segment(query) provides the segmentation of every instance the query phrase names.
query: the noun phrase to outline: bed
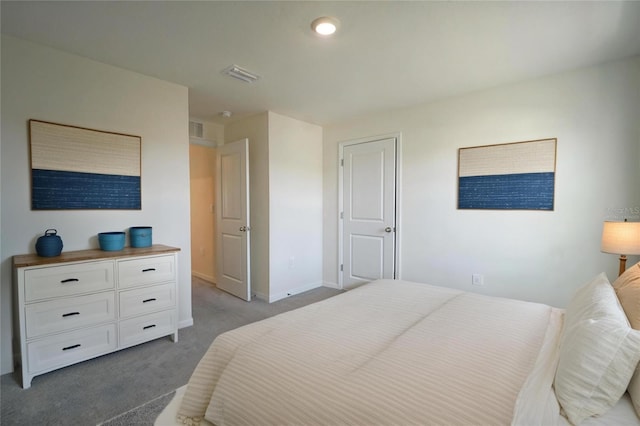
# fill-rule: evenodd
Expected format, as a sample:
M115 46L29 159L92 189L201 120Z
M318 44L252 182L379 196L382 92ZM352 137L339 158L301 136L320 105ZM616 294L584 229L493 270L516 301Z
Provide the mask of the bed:
M566 311L541 304L480 295L447 288L399 280L379 280L314 304L219 335L197 366L191 378L157 420L155 424L276 425L406 425L410 424L495 425L640 424L635 409L640 397L640 381L633 376L640 357L640 332L633 330L611 284L603 273L579 290Z

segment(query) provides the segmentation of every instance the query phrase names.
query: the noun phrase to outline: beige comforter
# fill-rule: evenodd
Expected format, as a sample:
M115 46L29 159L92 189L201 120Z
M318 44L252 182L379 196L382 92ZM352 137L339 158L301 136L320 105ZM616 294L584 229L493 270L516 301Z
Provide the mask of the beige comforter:
M482 425L508 425L514 421L514 409L520 406L525 414L515 414L519 422L542 421L526 417L528 412L538 415L542 408L530 404L533 395L544 402L550 395L553 366L545 360L555 347L560 328L559 311L545 305L484 296L411 282L380 280L318 303L225 333L216 339L195 370L179 411L179 419L186 424L197 424L203 418L217 425L409 425L413 424ZM535 366L538 373L529 377ZM544 409L557 410L556 405Z

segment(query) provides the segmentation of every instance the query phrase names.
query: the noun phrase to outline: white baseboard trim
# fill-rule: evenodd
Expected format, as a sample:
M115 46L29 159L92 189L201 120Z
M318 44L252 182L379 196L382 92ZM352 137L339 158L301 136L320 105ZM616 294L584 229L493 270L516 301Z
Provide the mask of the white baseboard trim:
M215 277L200 273L192 270L191 274L196 277L206 281L212 284L215 284Z
M325 281L323 281L322 286L325 287L336 289L341 289L341 288L338 283L329 282Z
M269 296L262 293L257 293L259 292L252 294L252 298L254 298L267 302L269 301Z
M193 317L189 317L191 318L184 320L180 320L178 324L178 329L180 329L192 326L194 325Z
M268 301L270 303L301 293L323 286L323 282L317 282L315 283L311 283L291 289L287 291L279 293L272 295L270 295Z

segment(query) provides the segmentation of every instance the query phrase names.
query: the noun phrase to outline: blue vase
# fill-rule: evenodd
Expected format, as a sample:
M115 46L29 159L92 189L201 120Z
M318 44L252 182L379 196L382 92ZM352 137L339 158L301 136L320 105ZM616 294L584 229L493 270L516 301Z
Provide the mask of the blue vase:
M63 243L61 237L57 235L57 230L53 229L47 229L44 235L38 238L36 244L35 248L38 255L44 257L52 257L60 255L63 247Z

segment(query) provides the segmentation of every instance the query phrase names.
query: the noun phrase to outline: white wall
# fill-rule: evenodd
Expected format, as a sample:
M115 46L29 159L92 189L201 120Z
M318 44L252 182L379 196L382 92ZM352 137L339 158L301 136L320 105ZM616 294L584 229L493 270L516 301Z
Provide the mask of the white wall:
M271 302L322 285L322 127L270 112L265 112L226 124L224 132L226 143L245 138L249 139L251 233L251 265L252 293L261 299Z
M317 287L322 286L322 127L270 112L269 111L269 229L270 277L269 298L270 302Z
M2 201L1 212L2 275L1 298L2 314L1 337L2 373L11 372L11 302L12 298L11 255L34 252L35 239L48 228L56 228L63 240L65 251L97 247L96 233L103 231L124 230L131 226L142 225L153 226L153 242L179 247L179 316L180 326L192 325L191 306L191 272L189 234L188 92L187 88L10 37L2 36L1 84L2 88L1 112L2 128L1 181ZM142 136L142 209L135 211L104 211L92 210L30 211L30 170L27 122L30 118Z
M564 306L575 289L600 271L606 271L612 281L617 276L618 256L599 252L602 224L604 220L640 219L640 57L635 59L566 73L510 86L506 86L416 107L372 115L326 127L324 131L324 280L329 285L337 284L337 162L339 142L374 135L401 132L403 144L402 169L402 256L400 270L403 279ZM555 211L503 211L457 210L457 148L548 138L558 138ZM484 274L485 287L471 287L471 273Z

